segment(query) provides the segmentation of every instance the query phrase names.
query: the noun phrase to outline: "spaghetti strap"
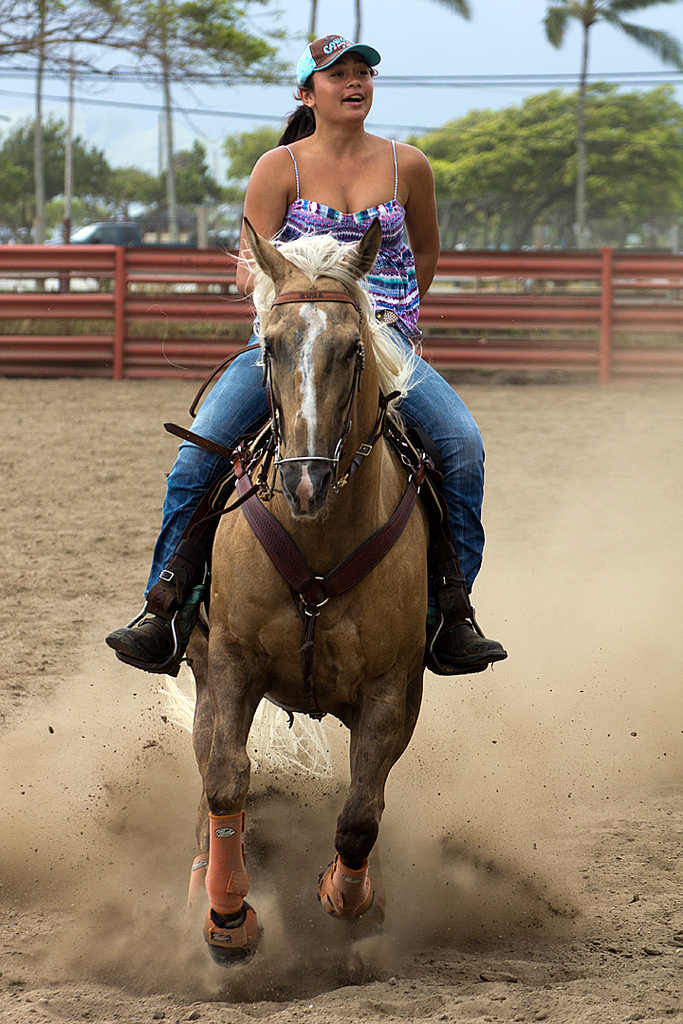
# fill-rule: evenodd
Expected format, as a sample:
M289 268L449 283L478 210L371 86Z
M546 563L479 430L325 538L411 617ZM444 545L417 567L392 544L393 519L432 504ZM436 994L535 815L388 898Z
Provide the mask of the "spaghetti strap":
M394 167L394 192L393 199L396 200L398 191L398 168L396 148L396 142L392 139L391 141L393 153Z
M295 158L289 146L285 146L291 157L294 165L296 181L296 199L299 200L300 198L300 182L299 177L298 166Z

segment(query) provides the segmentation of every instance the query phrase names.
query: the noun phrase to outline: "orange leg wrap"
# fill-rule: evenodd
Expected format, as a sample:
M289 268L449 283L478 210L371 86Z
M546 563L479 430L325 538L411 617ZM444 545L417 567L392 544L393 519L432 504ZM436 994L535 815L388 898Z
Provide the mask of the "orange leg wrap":
M250 877L246 870L243 841L244 827L244 812L238 814L219 816L209 815L210 839L209 865L206 877L206 887L211 908L219 914L224 915L234 914L240 911L249 889Z
M343 919L357 917L368 909L373 900L373 890L368 871L368 860L361 869L355 870L345 867L337 853L335 860L322 875L319 885L319 895L322 905L328 913Z
M209 853L197 855L193 862L187 900L186 910L189 914L200 902L205 907L206 897L206 888L205 884L207 871L209 860Z

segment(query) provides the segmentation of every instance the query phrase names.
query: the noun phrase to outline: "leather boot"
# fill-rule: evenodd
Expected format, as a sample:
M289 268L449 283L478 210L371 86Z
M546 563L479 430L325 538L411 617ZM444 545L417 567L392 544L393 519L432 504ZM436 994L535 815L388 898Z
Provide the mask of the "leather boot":
M105 639L106 644L114 649L119 659L129 665L149 672L177 676L191 634L197 622L201 605L209 583L207 577L204 582L194 587L181 607L169 618L154 614L149 611L149 601L141 614L128 625L112 631Z
M217 522L213 501L218 502L221 494L227 497L233 488L229 482L224 483L222 478L205 493L184 531L169 562L149 591L144 611L126 626L112 631L104 640L114 650L120 661L148 672L177 676L190 636L198 618L201 603L208 591L209 576L207 567Z
M126 658L146 664L153 665L165 663L173 653L174 645L170 620L164 619L156 615L147 615L135 626L119 628L111 632L105 639L106 644Z
M426 664L429 669L440 675L479 673L493 663L507 658L507 653L499 642L486 638L477 624L473 608L470 602L467 585L445 514L442 521L432 524L428 557L431 583L438 603L428 608Z
M447 675L476 673L485 670L490 664L507 659L507 653L499 642L486 638L479 629L470 605L470 616L460 618L448 617L437 608L430 605L428 612L427 626L428 630L427 667L436 674Z

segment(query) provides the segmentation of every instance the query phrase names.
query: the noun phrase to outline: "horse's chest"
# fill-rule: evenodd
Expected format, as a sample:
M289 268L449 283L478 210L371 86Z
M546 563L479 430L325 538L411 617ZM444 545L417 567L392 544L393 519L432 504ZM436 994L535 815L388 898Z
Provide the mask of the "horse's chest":
M385 675L398 664L419 665L423 649L426 602L426 569L423 559L415 557L414 548L422 539L409 536L420 527L416 518L394 549L365 577L350 590L329 600L321 609L314 629L312 662L316 693L342 703L353 703L361 681ZM264 684L281 699L302 692L305 670L301 648L307 637L307 621L289 585L275 569L269 556L255 541L246 524L237 522L228 535L221 562L230 569L214 582L212 613L227 619L234 643L264 677Z

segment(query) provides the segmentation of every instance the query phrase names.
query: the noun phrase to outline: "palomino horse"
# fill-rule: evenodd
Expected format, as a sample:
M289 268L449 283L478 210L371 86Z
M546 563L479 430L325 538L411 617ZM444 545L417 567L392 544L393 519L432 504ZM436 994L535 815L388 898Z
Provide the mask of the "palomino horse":
M420 503L415 501L419 480L408 481L407 470L382 434L388 395L406 388L411 362L375 318L369 297L357 282L372 268L382 235L377 221L355 247L342 246L329 236L308 237L277 248L246 227L256 268L255 302L259 315L265 382L269 388L280 490L268 490L268 511L256 495L221 519L214 542L208 643L195 631L188 653L197 686L193 742L203 786L196 831L201 853L195 862L198 878L203 876L211 907L204 930L213 958L225 964L252 954L259 934L254 910L245 902L250 880L244 858L244 809L251 776L246 744L254 713L264 695L288 711L335 716L350 729L351 782L335 835L336 858L318 883L324 910L340 918L358 917L374 902L367 860L377 839L388 773L406 748L415 727L421 702L427 602L427 521ZM243 498L252 486L247 473L236 484Z

